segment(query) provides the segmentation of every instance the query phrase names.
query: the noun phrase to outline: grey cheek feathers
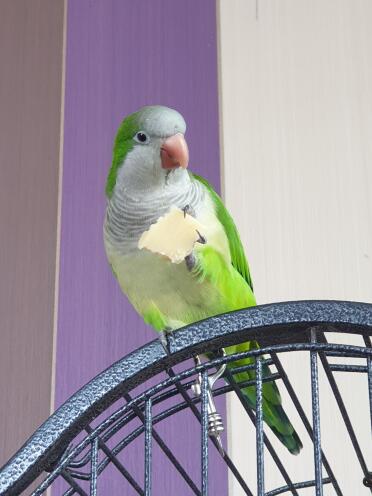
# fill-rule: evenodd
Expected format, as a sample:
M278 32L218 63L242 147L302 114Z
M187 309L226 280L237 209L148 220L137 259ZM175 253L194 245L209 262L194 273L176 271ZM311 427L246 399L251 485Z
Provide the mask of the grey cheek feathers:
M132 193L139 192L139 193L152 188L165 182L165 171L161 168L160 159L160 145L156 144L145 145L135 145L133 149L128 153L123 164L119 169L114 192L120 192L123 188Z

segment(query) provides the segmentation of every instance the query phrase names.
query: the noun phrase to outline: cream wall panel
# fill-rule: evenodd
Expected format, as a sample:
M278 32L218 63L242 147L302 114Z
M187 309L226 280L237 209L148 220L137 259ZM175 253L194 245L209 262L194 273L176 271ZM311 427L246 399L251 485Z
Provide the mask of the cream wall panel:
M236 220L250 262L258 303L305 299L341 299L372 302L372 3L368 0L259 0L219 0L221 98L224 195L226 203ZM322 406L322 436L327 453L346 495L369 493L361 484L362 478L335 403L329 395L329 387L324 379L321 384ZM348 378L344 375L338 382L345 396L345 401L371 469L372 465L366 382L362 377ZM255 481L254 433L241 434L247 421L239 406L230 401L230 445L234 459L250 481ZM313 453L306 434L299 428L306 445L300 457L291 457L276 443L294 480L312 478ZM284 359L297 390L308 390L309 368L307 355L299 359L289 355ZM283 482L266 455L267 489ZM297 427L300 423L290 404L290 400L283 394L287 408ZM231 480L230 494L238 496L242 493ZM311 414L309 394L305 394L303 399L307 412ZM247 444L252 445L252 454L247 456ZM333 494L329 488L324 494ZM314 494L313 490L301 494Z

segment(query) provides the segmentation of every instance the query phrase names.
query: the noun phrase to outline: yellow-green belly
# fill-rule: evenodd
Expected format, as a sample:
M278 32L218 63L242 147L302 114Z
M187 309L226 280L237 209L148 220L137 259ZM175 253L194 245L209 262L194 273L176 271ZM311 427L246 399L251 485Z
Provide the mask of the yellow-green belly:
M115 255L110 257L110 262L119 282L121 288L137 311L142 315L145 321L159 331L166 328L175 329L217 314L250 306L255 304L253 295L248 285L229 263L228 267L222 256L210 249L200 248L198 258L199 262L192 271L188 269L185 262L178 264L173 263L163 256L151 253L145 250L137 250L129 255Z

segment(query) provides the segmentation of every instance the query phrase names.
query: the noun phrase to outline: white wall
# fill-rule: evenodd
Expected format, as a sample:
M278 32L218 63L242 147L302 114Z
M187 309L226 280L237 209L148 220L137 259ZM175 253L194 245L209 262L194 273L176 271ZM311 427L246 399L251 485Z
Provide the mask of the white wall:
M370 0L259 0L258 5L255 0L219 0L221 110L222 114L223 180L225 200L237 223L250 263L258 303L305 299L342 299L372 302L372 4ZM368 490L361 485L362 476L335 403L330 396L327 381L321 383L322 409L322 436L327 454L341 483L345 495L368 494ZM360 376L351 378L338 375L338 381L371 471L372 461L366 379ZM255 481L254 433L236 401L230 401L230 447L234 459L249 480ZM305 442L305 450L297 457L290 456L276 444L294 480L312 479L313 451L288 398L283 393L283 400ZM288 356L285 361L298 391L307 389L303 399L311 419L308 358ZM267 489L282 484L282 480L266 456ZM231 496L243 494L231 480ZM315 494L312 489L300 494ZM328 488L324 494L335 494ZM247 445L253 446L250 454Z

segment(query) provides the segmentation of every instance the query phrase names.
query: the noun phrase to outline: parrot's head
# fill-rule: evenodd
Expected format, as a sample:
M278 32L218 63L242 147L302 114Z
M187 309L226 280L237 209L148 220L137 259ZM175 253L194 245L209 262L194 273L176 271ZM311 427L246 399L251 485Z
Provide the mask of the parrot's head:
M176 183L185 177L189 157L187 144L184 137L186 125L182 115L175 110L162 106L147 106L128 116L124 119L119 128L114 143L112 163L106 185L106 194L110 199L116 188L120 188L139 193L151 190L164 185L169 181Z

